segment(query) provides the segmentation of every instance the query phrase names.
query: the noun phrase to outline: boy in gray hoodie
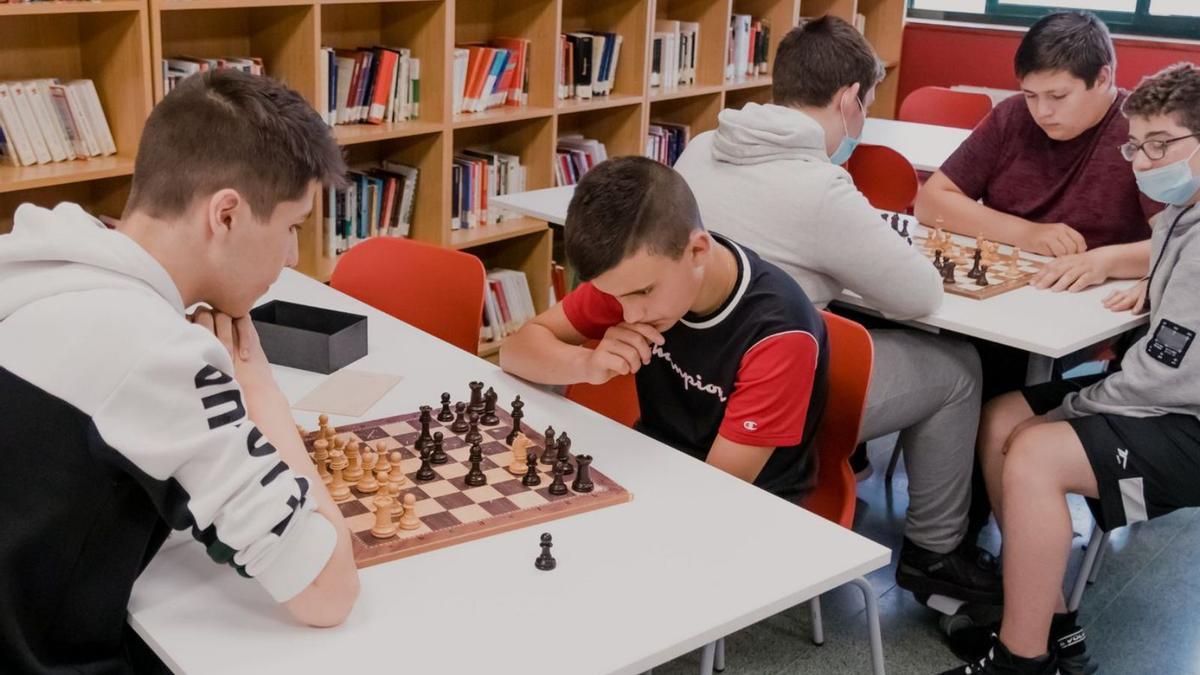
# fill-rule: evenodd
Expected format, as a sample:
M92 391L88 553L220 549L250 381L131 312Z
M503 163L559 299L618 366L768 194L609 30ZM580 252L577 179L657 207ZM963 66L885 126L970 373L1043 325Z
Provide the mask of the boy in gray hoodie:
M1083 636L1073 613L1067 613L1061 587L1073 532L1065 497L1070 492L1086 496L1098 526L1106 530L1163 515L1181 507L1200 505L1200 355L1190 353L1200 321L1200 180L1200 70L1193 64L1177 64L1143 81L1123 105L1129 120L1129 138L1120 151L1131 163L1140 190L1148 197L1169 206L1153 220L1149 274L1132 287L1106 299L1111 308L1150 312L1149 332L1125 353L1119 372L1097 378L1053 382L998 397L986 407L980 429L980 452L996 517L1004 535L1003 570L1006 602L1001 630L986 659L948 673L1051 673L1080 657Z

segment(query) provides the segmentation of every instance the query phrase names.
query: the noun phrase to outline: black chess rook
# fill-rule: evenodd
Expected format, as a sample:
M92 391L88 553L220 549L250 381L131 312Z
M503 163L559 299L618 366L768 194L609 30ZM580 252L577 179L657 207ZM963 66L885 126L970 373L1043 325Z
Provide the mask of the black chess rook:
M589 455L576 455L575 460L577 469L575 478L571 487L573 491L580 493L588 493L594 491L594 484L590 476L590 467L593 458Z
M482 414L484 406L483 395L483 389L484 383L476 381L469 382L470 394L468 410L474 412L478 415Z

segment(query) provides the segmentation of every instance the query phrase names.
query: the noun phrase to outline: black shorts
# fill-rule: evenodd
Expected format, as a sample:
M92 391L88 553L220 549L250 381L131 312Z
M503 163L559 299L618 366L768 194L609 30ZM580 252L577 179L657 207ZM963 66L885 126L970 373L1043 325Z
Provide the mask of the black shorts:
M1107 530L1160 516L1182 507L1200 506L1200 420L1193 416L1174 414L1141 418L1107 414L1097 414L1067 420L1079 438L1091 465L1097 482L1099 499L1087 499L1089 507L1102 529ZM1059 406L1068 393L1079 390L1105 377L1101 375L1045 383L1024 389L1022 393L1035 414L1042 415Z

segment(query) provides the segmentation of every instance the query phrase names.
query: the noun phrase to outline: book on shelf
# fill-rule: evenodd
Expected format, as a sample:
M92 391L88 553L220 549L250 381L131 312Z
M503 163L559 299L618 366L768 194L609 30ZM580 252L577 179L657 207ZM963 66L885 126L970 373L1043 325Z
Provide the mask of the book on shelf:
M116 154L116 145L95 85L91 80L75 80L64 83L51 79L0 82L0 154L3 161L14 166L26 166Z
M471 43L455 45L452 80L454 86L453 97L453 113L480 112L492 108L504 106L523 106L528 104L528 62L530 54L530 40L518 38L497 38L487 43Z
M699 52L700 23L672 20L656 20L652 37L650 86L669 90L681 85L690 85L695 83L696 70Z
M500 268L495 268L487 271L485 285L485 302L480 335L483 341L495 341L500 340L520 329L523 324L534 317L536 313L527 277L522 271Z
M481 148L468 148L455 153L451 169L452 178L451 229L470 229L495 224L510 217L490 208L491 197L525 191L525 168L521 165L520 156Z
M612 92L623 39L621 35L609 32L584 31L561 34L559 40L559 51L556 88L556 96L560 99L589 99L594 96L605 96Z
M353 49L340 49L322 46L318 60L320 88L318 102L319 111L330 126L345 124L381 124L402 122L418 118L420 113L420 59L413 57L409 49L378 46Z
M556 262L552 262L550 271L549 306L552 306L565 297L568 292L566 270L564 266Z
M684 150L690 138L690 127L686 125L652 121L649 126L646 145L645 156L671 167Z
M161 59L160 67L164 94L169 93L183 80L192 75L210 70L229 69L236 69L249 74L256 75L265 74L263 60L258 57L237 57L203 58L187 56L174 56Z
M750 15L736 14L731 17L725 66L725 81L743 81L746 77L769 74L769 65L770 21L765 19L755 19Z
M576 133L560 135L556 148L555 177L557 186L574 185L594 166L608 159L605 144L595 139L586 138Z
M330 188L326 201L326 211L323 228L324 254L331 257L341 254L360 241L377 236L407 237L410 233L419 172L417 168L397 162L385 161L377 166L353 170L348 175L348 185L344 189Z

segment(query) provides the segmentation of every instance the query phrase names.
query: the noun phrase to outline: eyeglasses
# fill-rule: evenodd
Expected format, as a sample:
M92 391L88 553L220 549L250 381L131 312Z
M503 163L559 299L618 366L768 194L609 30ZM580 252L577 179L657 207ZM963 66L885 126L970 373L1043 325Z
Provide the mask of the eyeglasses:
M1200 133L1173 138L1148 140L1140 144L1130 142L1118 147L1125 161L1133 162L1139 149L1152 161L1164 159L1169 145L1178 141L1196 137L1200 137Z

